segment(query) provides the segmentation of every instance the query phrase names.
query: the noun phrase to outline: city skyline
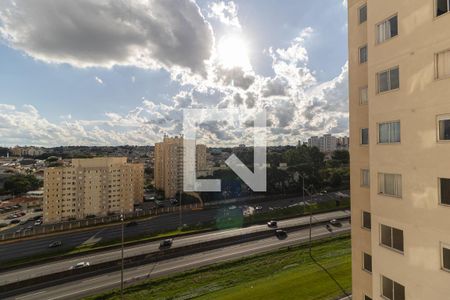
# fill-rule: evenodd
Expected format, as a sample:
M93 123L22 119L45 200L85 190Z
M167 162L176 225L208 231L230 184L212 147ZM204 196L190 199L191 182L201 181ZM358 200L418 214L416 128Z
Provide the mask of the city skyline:
M49 0L38 4L19 1L5 1L0 11L0 56L3 62L0 85L0 112L2 144L9 146L20 145L52 146L67 145L144 145L156 143L164 134L177 135L181 133L181 109L186 108L265 108L268 112L271 145L297 144L297 140L328 133L348 135L347 82L347 25L345 1L333 1L327 7L307 1L290 1L282 6L269 2L243 1L181 1L179 6L172 1L142 3L138 1L105 1L101 4L87 0L68 5ZM203 126L202 137L212 146L247 143L238 132L224 136L230 125L209 123ZM91 23L85 19L101 10L104 16ZM72 27L59 22L53 13L71 21ZM147 4L159 14L143 15L139 11L148 10ZM146 29L141 31L136 20L140 20ZM180 21L174 16L178 13L184 18ZM117 21L116 16L120 16L125 22ZM257 13L253 8L256 4L259 9ZM26 25L19 21L26 18ZM163 25L168 31L160 31Z

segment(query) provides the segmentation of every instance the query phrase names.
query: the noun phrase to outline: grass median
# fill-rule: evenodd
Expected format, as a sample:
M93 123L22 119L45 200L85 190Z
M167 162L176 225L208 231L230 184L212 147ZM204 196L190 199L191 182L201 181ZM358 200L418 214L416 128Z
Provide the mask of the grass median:
M351 260L350 235L326 239L314 243L312 249L313 260L309 255L308 246L298 246L229 262L217 264L174 275L148 280L140 284L125 289L124 299L218 299L289 299L304 300L321 299L328 300L335 299L344 294L336 282L349 293L351 288ZM120 299L120 291L116 290L88 298L88 300L111 300ZM326 273L322 268L327 269Z

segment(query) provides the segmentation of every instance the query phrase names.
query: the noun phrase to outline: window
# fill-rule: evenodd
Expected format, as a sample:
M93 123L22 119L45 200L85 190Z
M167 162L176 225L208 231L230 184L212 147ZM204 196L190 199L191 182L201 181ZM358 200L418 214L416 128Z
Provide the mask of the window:
M379 136L378 137L378 143L383 144L400 143L400 123L401 122L397 121L396 122L392 122L380 123L378 129Z
M362 213L362 227L366 229L371 229L371 213L364 211Z
M361 186L364 187L369 187L370 185L370 171L367 169L362 169L361 172Z
M366 253L363 253L363 270L367 271L371 273L372 271L372 256Z
M377 43L381 43L389 39L398 35L398 20L397 16L394 16L382 22L377 25Z
M362 6L359 9L359 23L361 24L367 21L367 6L366 4Z
M450 272L450 246L443 246L442 249L442 268L445 270Z
M392 300L405 300L405 287L402 285L384 276L380 276L382 277L382 296L387 299Z
M440 203L446 205L450 205L450 179L446 178L441 178L439 179L440 187Z
M444 14L448 12L450 8L450 1L448 0L436 0L436 16L439 16Z
M435 75L436 79L442 79L450 76L450 50L446 50L435 55Z
M359 48L359 63L362 64L367 62L368 58L368 50L367 45L364 46Z
M384 195L397 197L401 197L402 195L402 179L401 175L397 174L393 174L379 173L378 176L378 181L379 185L378 189L378 193Z
M360 89L360 104L363 105L367 104L368 102L368 87L364 87Z
M450 116L448 115L444 116L442 116L438 117L439 139L439 141L450 141Z
M360 141L361 145L368 145L369 143L369 135L368 128L362 128L361 131L361 139Z
M364 300L372 300L372 298L366 295L364 296Z
M381 224L380 227L380 243L385 246L399 251L402 252L404 251L404 244L403 231L386 225Z
M393 69L383 71L377 74L378 88L378 93L386 92L387 91L397 89L399 88L399 68L397 67L391 68Z

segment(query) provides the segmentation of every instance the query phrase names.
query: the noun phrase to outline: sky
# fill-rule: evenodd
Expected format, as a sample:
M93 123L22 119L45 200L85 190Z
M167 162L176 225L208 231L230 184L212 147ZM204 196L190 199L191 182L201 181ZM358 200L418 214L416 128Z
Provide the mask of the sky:
M229 146L252 143L250 121L256 111L265 110L267 114L267 136L269 145L294 144L311 136L329 133L340 135L348 135L347 22L346 0L243 0L227 1L205 0L85 0L70 1L49 0L0 0L0 146L31 145L50 147L64 145L150 145L161 140L165 134L173 136L183 133L183 109L233 109L240 114L241 123L222 121L199 124L198 138L210 146Z

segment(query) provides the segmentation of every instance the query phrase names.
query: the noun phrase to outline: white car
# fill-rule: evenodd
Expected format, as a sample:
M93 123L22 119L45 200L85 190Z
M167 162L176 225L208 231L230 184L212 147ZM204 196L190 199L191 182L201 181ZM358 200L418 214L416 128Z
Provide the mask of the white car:
M80 262L75 265L70 267L70 270L84 268L84 267L88 267L90 265L89 262Z

